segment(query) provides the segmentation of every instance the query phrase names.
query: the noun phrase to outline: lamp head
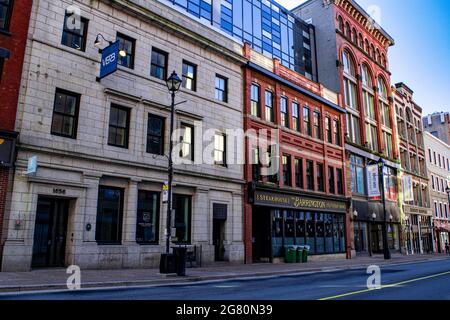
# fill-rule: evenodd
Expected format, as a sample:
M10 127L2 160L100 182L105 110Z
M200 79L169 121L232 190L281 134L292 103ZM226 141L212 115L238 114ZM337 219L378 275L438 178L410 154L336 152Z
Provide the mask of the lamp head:
M173 72L170 76L166 81L166 84L169 90L169 91L173 93L178 91L181 85L182 81L175 71L173 71Z
M102 45L102 41L100 37L100 33L98 36L97 34L94 44L94 46L100 49L100 48Z

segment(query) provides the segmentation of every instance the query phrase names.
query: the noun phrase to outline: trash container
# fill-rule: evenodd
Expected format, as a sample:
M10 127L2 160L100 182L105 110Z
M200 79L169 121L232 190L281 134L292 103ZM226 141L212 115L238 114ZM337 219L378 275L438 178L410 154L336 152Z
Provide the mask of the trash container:
M296 255L296 263L301 263L303 258L303 254L304 246L298 246L296 250L297 250Z
M186 274L186 258L187 248L185 247L174 247L173 250L175 258L176 272L178 276L185 276Z
M176 263L174 254L163 254L161 255L160 266L160 273L162 274L166 274L175 273L176 271Z
M285 250L285 263L295 263L296 261L296 254L297 252L295 247L287 247Z
M308 259L309 248L305 247L303 250L302 255L302 263L307 263Z

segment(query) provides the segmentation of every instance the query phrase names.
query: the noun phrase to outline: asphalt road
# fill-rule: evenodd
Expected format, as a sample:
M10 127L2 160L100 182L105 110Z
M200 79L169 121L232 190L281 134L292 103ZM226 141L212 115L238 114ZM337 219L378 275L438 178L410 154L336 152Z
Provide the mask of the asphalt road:
M138 288L124 288L55 292L44 292L36 293L0 295L0 299L15 300L137 300L321 300L424 300L450 300L450 259L445 260L381 267L381 289L367 289L367 280L370 275L364 270L354 270L316 273L312 274L275 277L271 278L234 281L213 282L160 287Z

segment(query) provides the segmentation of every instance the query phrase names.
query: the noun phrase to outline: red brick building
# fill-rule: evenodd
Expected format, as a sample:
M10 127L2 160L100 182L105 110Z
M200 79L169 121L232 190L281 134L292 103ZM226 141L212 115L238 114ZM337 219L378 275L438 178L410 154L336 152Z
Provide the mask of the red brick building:
M320 85L279 64L278 60L271 60L253 51L246 44L244 52L249 61L244 70L244 102L244 127L247 132L245 178L247 185L245 207L245 230L246 262L259 261L271 262L283 257L285 248L294 245L309 245L311 255L333 254L344 258L349 255L348 218L348 194L345 184L346 178L343 122L345 118L345 110L339 106L339 96ZM253 131L258 139L252 138L248 131Z
M318 80L332 90L341 93L347 114L346 121L346 149L348 165L349 186L352 196L352 220L354 252L363 254L382 253L386 245L392 250L399 251L402 220L398 200L398 175L400 167L398 163L398 146L390 78L388 58L388 48L394 44L392 37L361 7L353 0L310 0L293 10L294 14L304 20L312 21L315 27L317 36L318 68ZM381 158L384 163L384 170L377 173L375 166L379 164ZM384 193L380 192L382 185L381 172L383 172L385 202L381 201ZM384 243L385 229L388 236L388 244ZM371 176L373 184L368 183Z
M1 258L2 239L3 219L5 212L7 190L9 182L9 178L13 173L12 169L15 153L15 143L17 138L17 134L14 130L15 126L16 116L25 50L27 38L32 4L32 0L7 0L0 2L0 95L2 99L0 106L0 256Z

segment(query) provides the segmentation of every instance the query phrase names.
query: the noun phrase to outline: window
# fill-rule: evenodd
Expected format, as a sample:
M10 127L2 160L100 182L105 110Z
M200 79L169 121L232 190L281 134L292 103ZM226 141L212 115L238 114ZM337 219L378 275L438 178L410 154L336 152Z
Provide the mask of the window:
M282 157L283 165L283 178L284 186L291 186L292 182L291 175L291 157L287 155L286 155Z
M378 148L377 131L377 127L368 123L366 123L366 129L367 147L370 149L377 152Z
M222 166L226 166L226 135L224 134L219 133L215 135L214 140L214 164Z
M261 179L261 165L259 153L259 148L257 147L252 149L252 181L260 181Z
M192 201L190 196L180 195L174 194L173 205L173 209L175 212L175 219L174 223L176 230L176 243L191 243L191 217Z
M122 223L123 213L124 193L123 189L103 186L99 186L99 191L96 225L96 240L98 243L113 244L120 244L122 237Z
M65 137L69 138L76 139L77 133L77 129L78 113L80 101L80 95L65 90L57 89L55 97L53 114L51 130L51 134Z
M397 195L397 180L396 171L392 168L385 166L384 169L384 175L385 183L384 181L386 199L393 200L391 201L396 201ZM419 197L415 197L417 201L422 201Z
M314 190L314 185L313 166L313 161L309 160L307 160L306 163L306 181L307 185L306 186L307 190Z
M322 131L321 124L321 116L319 112L314 112L314 134L316 139L321 139L322 137L322 136L321 129Z
M165 52L155 48L152 48L151 63L151 76L152 76L165 81L168 77L167 72L168 57L168 53Z
M265 117L266 121L271 122L275 121L274 120L273 103L273 93L270 91L265 91Z
M108 145L124 148L128 148L129 128L130 109L121 106L115 105L111 105L109 127Z
M144 244L158 244L159 224L160 200L160 193L140 190L138 192L137 219L136 222L136 242Z
M364 162L363 158L352 155L350 158L351 179L351 184L352 192L355 193L363 195L365 194L365 185L364 166Z
M226 102L228 101L228 81L226 78L219 75L216 75L215 82L215 99L219 101Z
M161 117L150 114L148 116L147 140L147 153L159 155L164 155L164 143L165 123L165 119Z
M197 67L194 65L186 61L183 61L182 70L182 86L187 89L192 91L196 91L196 89Z
M383 136L385 148L385 153L388 157L392 158L393 156L392 137L392 135L386 132L383 132Z
M356 74L354 65L353 61L350 56L350 54L346 51L344 51L343 56L344 83L344 98L346 106L358 111L357 101L357 97L356 88L357 88L356 81Z
M389 110L388 101L388 94L386 85L384 81L380 76L378 79L378 90L381 114L382 124L389 128L391 127Z
M260 117L261 116L260 101L260 87L254 84L252 84L251 89L251 115L256 117Z
M328 181L329 193L334 194L335 192L335 185L334 168L332 167L328 167Z
M184 159L193 161L194 159L194 143L193 145L194 137L194 129L192 126L185 124L181 124L181 131L180 142L181 144L180 157Z
M295 158L295 179L296 187L299 188L303 189L303 163L302 159Z
M334 139L334 143L339 146L341 145L341 140L340 129L339 120L334 120L333 123L333 129Z
M0 30L8 30L9 28L10 19L12 10L12 4L13 0L0 0Z
M434 204L435 214L436 217L439 217L438 206L437 208L437 203L435 200Z
M86 48L86 43L88 24L88 20L82 17L81 16L80 23L80 29L75 29L76 25L71 20L75 19L75 15L70 15L66 12L63 29L62 40L62 45L64 45L75 49L84 52Z
M316 171L317 177L317 187L318 191L323 192L324 192L324 169L323 164L319 164L318 162L317 167L317 173Z
M347 124L346 122L347 128L347 132L349 141L356 144L360 144L361 143L360 130L360 125L359 123L360 119L356 116L349 112L348 114L347 112Z
M339 195L343 195L344 194L343 187L343 173L342 169L336 169L337 188L337 192Z
M300 132L300 118L299 116L300 112L299 108L300 108L299 104L295 102L292 102L292 114L293 120L292 125L292 129L296 131Z
M363 97L363 103L365 112L367 117L375 120L374 98L373 85L371 74L368 69L367 65L363 65L361 69L362 72L361 77L362 75Z
M280 102L281 123L281 125L287 128L289 128L289 127L288 108L287 107L288 101L286 97L281 97Z
M134 69L134 58L135 44L135 40L130 37L126 36L122 34L118 33L117 35L117 39L119 42L119 46L120 50L124 50L126 54L125 57L119 56L119 60L118 63L122 66L127 68Z
M310 111L308 107L304 107L303 110L304 131L304 134L311 136L311 128L310 115Z
M325 126L326 136L326 140L328 143L332 143L332 136L331 123L331 119L329 117L325 117Z

